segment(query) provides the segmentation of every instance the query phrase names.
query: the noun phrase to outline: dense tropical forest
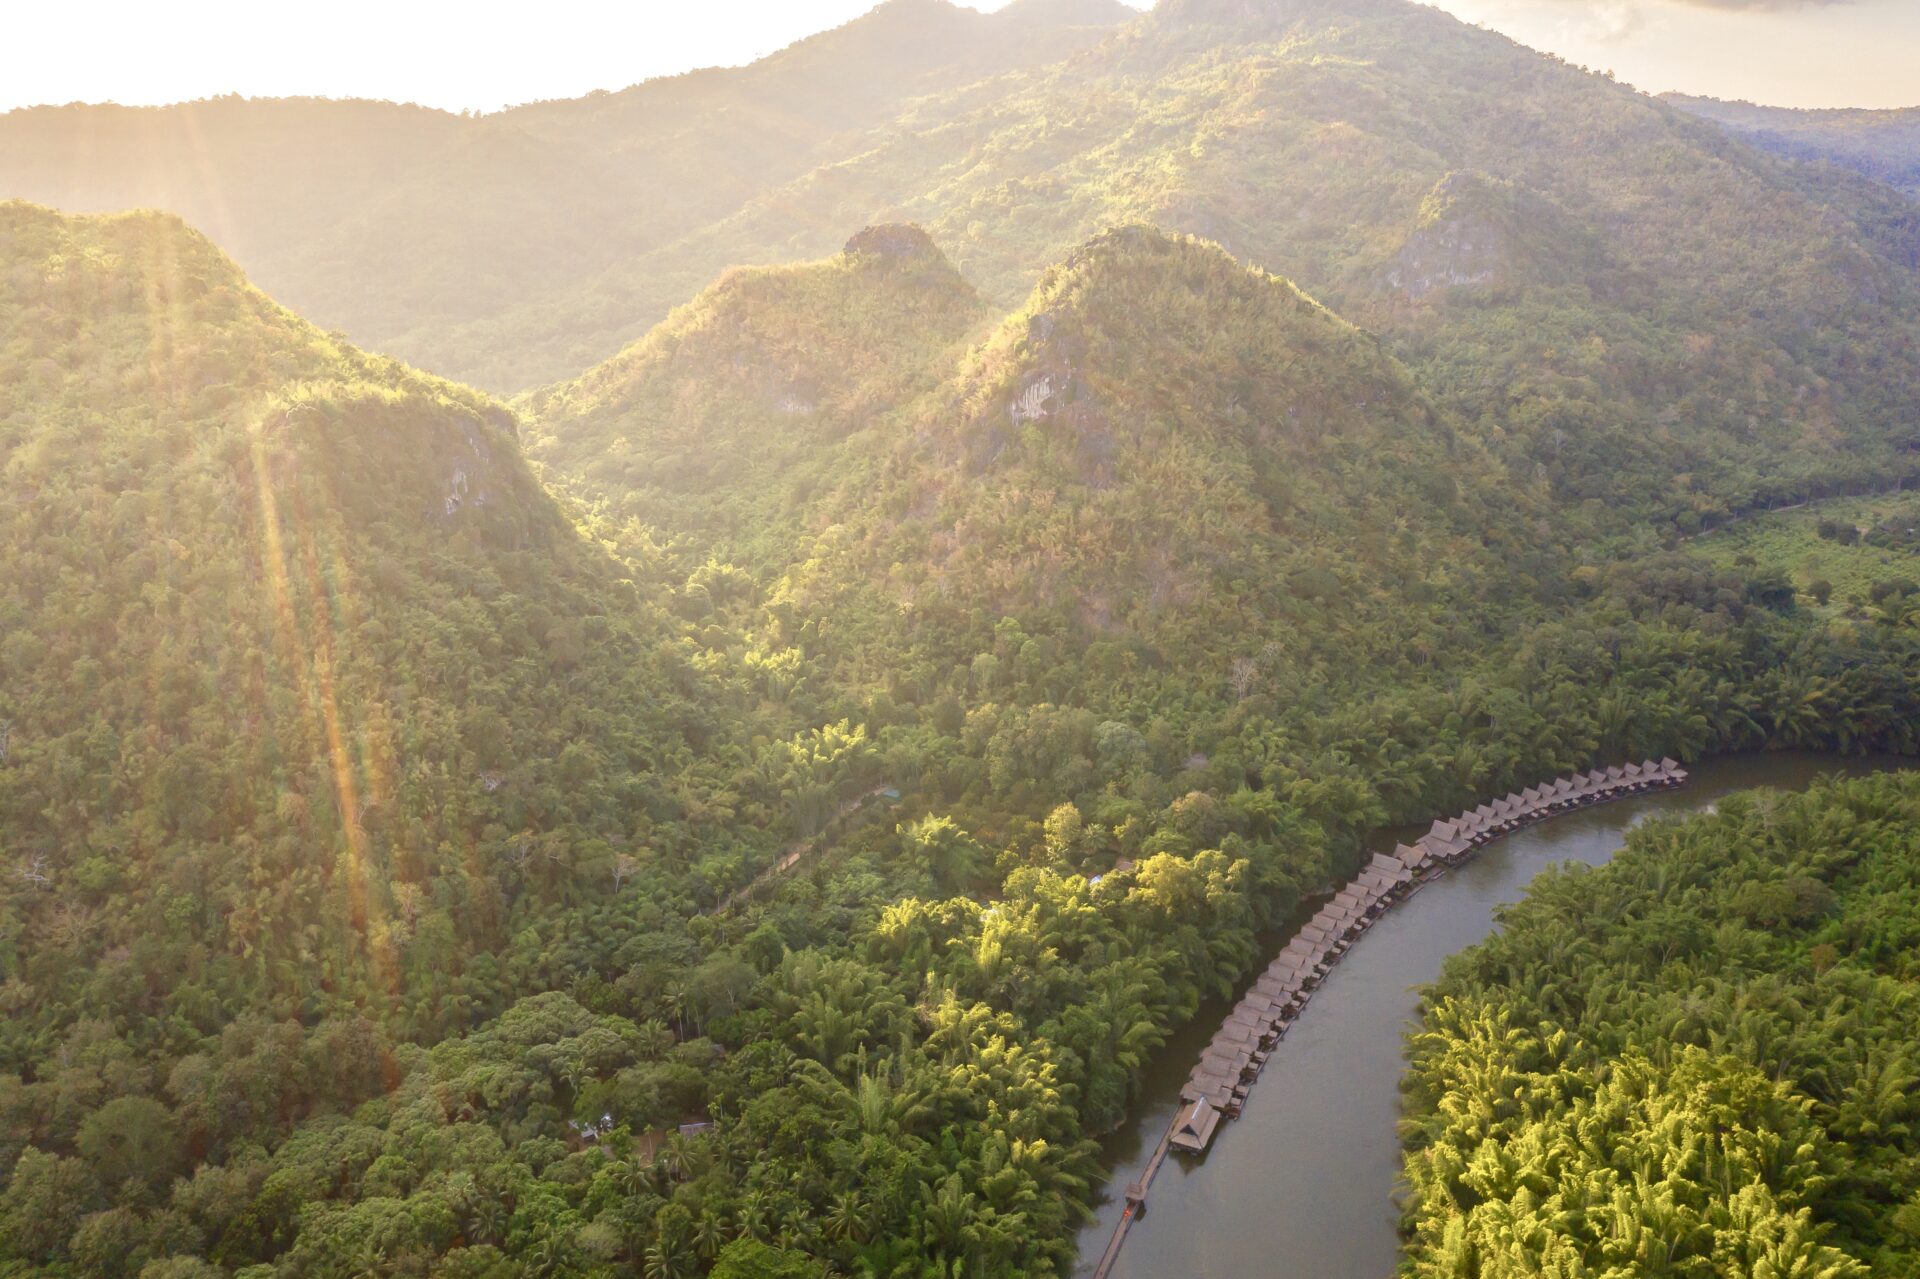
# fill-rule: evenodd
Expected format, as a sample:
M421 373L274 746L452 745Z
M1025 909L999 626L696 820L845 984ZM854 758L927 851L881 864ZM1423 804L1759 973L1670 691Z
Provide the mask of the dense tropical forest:
M1406 1084L1412 1275L1735 1274L1855 1279L1911 1274L1920 1264L1919 1002L1914 964L1920 857L1920 778L1891 774L1819 787L1803 796L1756 791L1719 804L1714 814L1641 826L1609 867L1543 875L1491 940L1451 960L1445 978L1429 993Z
M389 104L221 101L147 112L85 106L0 116L0 196L183 210L82 216L14 199L0 214L0 1273L49 1279L1064 1276L1101 1175L1096 1144L1138 1101L1146 1061L1207 1000L1232 993L1300 905L1353 870L1369 835L1600 760L1786 747L1920 752L1919 293L1899 196L1860 177L1830 183L1631 90L1399 0L1171 0L1137 20L1097 0L1023 0L988 18L929 0L898 0L756 65L468 120ZM1499 1207L1435 1151L1490 1164L1448 1097L1501 1069L1555 1081L1523 1123L1564 1184L1601 1184L1565 1128L1592 1109L1678 1134L1751 1113L1804 1141L1735 1150L1673 1193L1697 1214L1672 1258L1748 1222L1773 1261L1894 1274L1913 1254L1911 1158L1865 1145L1856 1091L1901 1092L1898 944L1862 941L1897 881L1911 782L1733 805L1709 824L1645 836L1621 878L1671 842L1702 889L1658 909L1672 973L1569 904L1595 959L1590 1000L1546 990L1516 925L1449 975L1409 1086L1421 1187L1411 1264L1467 1274L1546 1193L1531 1169ZM1796 1047L1801 1075L1711 1029L1757 984L1835 1019ZM1697 1056L1640 1036L1633 981L1683 1005ZM516 394L508 401L367 350L362 340ZM1716 982L1711 1000L1664 994L1684 959ZM559 221L542 258L501 250ZM1650 1249L1679 1217L1633 1219Z
M1087 578L988 595L946 614L867 608L852 554L798 569L856 593L818 616L696 539L683 581L677 551L616 528L602 545L581 541L528 479L512 446L511 417L472 395L328 340L252 291L200 238L154 216L75 221L11 205L9 471L38 499L16 508L8 562L22 566L8 634L8 1054L11 1173L0 1236L16 1258L57 1274L772 1272L824 1258L845 1273L1061 1273L1095 1170L1088 1138L1120 1117L1147 1051L1255 964L1257 937L1353 857L1370 829L1601 756L1770 745L1915 748L1920 638L1906 613L1830 619L1785 571L1736 552L1727 568L1684 548L1602 564L1518 539L1422 588L1411 566L1451 563L1457 526L1550 521L1481 492L1482 460L1447 471L1440 415L1360 333L1215 249L1132 230L1098 240L1041 286L1032 310L1068 350L1064 405L1097 406L1138 433L1115 440L1115 459L1179 446L1156 435L1155 405L1174 387L1241 384L1284 353L1307 382L1274 384L1309 405L1315 372L1366 410L1326 408L1329 438L1267 442L1298 451L1317 486L1264 496L1237 435L1193 441L1247 487L1241 555L1219 579L1189 569L1182 609L1115 617L1102 649L1078 649ZM1045 409L1011 449L1058 493L1080 461L1048 441L1052 398L1027 392L1060 366L1024 312L962 361L960 402ZM1373 564L1312 553L1310 530L1368 500L1407 500L1398 485L1454 488L1434 520L1407 524ZM1004 553L1057 557L1112 485L1081 477L1089 509L990 529ZM826 836L814 870L759 904L715 909L786 841ZM1241 614L1235 643L1209 645L1181 617L1237 624L1225 610L1256 574L1289 585ZM1183 344L1137 317L1236 314ZM901 807L848 814L848 801L888 782ZM95 556L93 594L55 589ZM1116 344L1154 342L1151 362L1101 355ZM1098 574L1156 571L1102 550ZM1321 452L1351 434L1375 464ZM1271 551L1254 538L1256 500L1274 521ZM1162 491L1171 541L1184 491ZM924 260L828 270L929 270ZM195 601L226 600L224 615L200 616Z

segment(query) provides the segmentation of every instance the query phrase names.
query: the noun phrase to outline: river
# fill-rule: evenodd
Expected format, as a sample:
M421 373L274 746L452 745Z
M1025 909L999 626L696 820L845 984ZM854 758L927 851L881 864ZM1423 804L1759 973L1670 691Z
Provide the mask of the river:
M1170 1157L1153 1182L1145 1216L1132 1227L1112 1279L1390 1279L1397 1259L1399 1145L1395 1134L1403 1040L1417 1010L1416 988L1437 979L1444 959L1490 934L1498 906L1516 901L1542 869L1564 862L1605 863L1623 846L1626 829L1650 816L1699 812L1730 792L1760 786L1799 790L1824 773L1862 774L1916 764L1900 757L1783 753L1729 757L1693 766L1690 785L1576 811L1500 839L1384 916L1336 965L1267 1064L1239 1120L1224 1124L1205 1157ZM1091 1272L1122 1209L1117 1192L1136 1176L1173 1116L1185 1076L1232 1003L1210 1004L1156 1056L1148 1071L1145 1097L1124 1127L1105 1143L1108 1191L1079 1238L1081 1276Z

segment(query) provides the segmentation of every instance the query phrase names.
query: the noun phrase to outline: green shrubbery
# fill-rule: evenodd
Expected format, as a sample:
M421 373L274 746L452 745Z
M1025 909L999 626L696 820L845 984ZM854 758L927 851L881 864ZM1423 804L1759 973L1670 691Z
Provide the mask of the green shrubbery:
M1487 1276L1622 1270L1652 1276L1713 1272L1848 1277L1910 1273L1920 1261L1920 1154L1914 1047L1920 1028L1913 944L1920 932L1912 884L1920 870L1920 779L1886 774L1791 796L1760 792L1721 802L1713 814L1636 828L1626 851L1604 869L1554 872L1538 881L1492 939L1454 959L1428 1000L1406 1085L1412 1274Z

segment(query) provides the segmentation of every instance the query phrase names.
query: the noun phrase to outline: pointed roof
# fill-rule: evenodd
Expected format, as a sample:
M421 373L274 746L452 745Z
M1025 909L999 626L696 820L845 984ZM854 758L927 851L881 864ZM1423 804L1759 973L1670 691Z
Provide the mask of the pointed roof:
M1171 1143L1190 1150L1204 1150L1211 1142L1219 1123L1219 1111L1205 1099L1192 1101L1176 1118L1170 1139Z

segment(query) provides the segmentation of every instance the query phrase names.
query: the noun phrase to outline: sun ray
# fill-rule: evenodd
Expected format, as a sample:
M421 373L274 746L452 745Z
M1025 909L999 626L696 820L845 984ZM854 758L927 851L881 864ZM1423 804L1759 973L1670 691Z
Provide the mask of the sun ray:
M351 924L361 936L377 980L390 993L398 988L397 962L388 939L383 901L371 890L367 837L363 827L359 778L340 706L336 679L335 634L312 521L296 490L293 514L300 568L309 581L311 638L301 623L278 496L275 491L265 418L251 431L250 446L261 526L262 556L267 572L276 628L296 684L299 703L312 718L312 735L323 744L339 817L346 861L344 889ZM297 406L280 415L280 429L290 428Z

